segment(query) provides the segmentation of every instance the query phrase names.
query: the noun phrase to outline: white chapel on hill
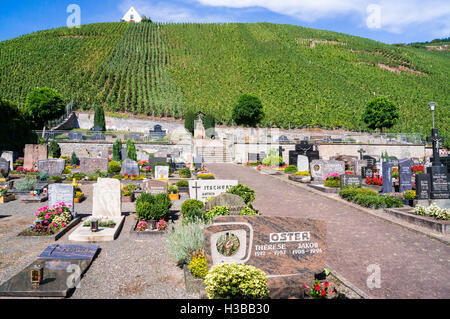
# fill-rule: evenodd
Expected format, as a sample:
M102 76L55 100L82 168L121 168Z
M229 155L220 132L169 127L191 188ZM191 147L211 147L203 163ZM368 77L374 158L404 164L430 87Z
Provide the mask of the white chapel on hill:
M131 7L128 11L124 16L122 19L123 21L132 22L141 22L142 18L139 14L134 8L135 7Z

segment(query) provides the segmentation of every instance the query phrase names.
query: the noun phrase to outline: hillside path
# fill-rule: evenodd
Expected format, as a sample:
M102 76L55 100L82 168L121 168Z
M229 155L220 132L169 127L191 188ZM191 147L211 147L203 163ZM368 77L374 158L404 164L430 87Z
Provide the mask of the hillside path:
M252 169L232 164L206 164L208 169L221 179L238 179L240 183L248 185L255 190L256 198L254 205L264 216L285 216L320 219L327 222L327 250L326 263L333 269L372 298L386 298L390 299L409 298L417 299L424 298L450 298L450 246L421 234L414 232L402 227L366 214L356 209L289 184L268 175L263 175ZM373 272L367 272L368 265L380 265L381 283L380 288L368 289L367 279Z

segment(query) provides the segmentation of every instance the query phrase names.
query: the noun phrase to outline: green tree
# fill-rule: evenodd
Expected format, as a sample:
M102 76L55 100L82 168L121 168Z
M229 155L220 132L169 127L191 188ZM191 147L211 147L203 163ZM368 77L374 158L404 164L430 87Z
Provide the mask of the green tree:
M50 142L49 149L49 155L53 158L60 158L61 154L61 150L59 145L55 140L51 140Z
M94 127L100 127L102 131L106 131L105 117L103 107L101 106L97 106L95 107L94 116Z
M135 146L134 142L132 140L128 139L127 142L127 158L131 159L135 161L137 161L136 147Z
M56 90L45 87L42 88L35 88L27 95L25 105L25 109L29 119L31 120L35 129L42 129L47 122L55 119L65 114L65 105L62 97Z
M210 114L208 114L203 117L203 122L207 137L211 137L212 134L214 134L215 124L215 117Z
M236 103L233 107L232 114L232 118L237 125L242 125L246 126L255 127L259 124L264 117L263 105L258 97L252 95L246 94L241 95Z
M185 115L185 121L184 125L186 130L189 131L193 136L194 132L194 122L196 117L194 112L190 111L188 111Z
M71 157L71 165L77 165L79 164L79 160L76 155L74 151L73 150Z
M121 153L122 151L122 141L119 139L118 139L114 142L113 147L113 149L112 160L118 162L122 159Z
M142 15L141 19L141 23L153 23L153 22L150 18L145 16L146 15Z
M383 128L389 128L395 125L399 119L399 114L397 106L391 101L385 97L378 97L370 100L367 104L362 118L364 122L368 125L368 127L374 130L379 128L381 133L383 132Z
M18 152L22 156L25 144L33 144L37 143L38 137L32 130L30 123L26 119L26 117L20 109L13 103L7 100L0 98L0 150L6 150Z

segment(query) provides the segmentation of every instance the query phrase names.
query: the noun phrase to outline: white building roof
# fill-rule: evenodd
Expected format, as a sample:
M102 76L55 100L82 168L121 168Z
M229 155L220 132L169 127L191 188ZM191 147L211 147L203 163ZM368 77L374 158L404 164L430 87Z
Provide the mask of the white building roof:
M142 18L138 12L133 8L135 7L131 7L128 11L124 16L122 19L123 20L129 22L133 21L136 22L141 22Z

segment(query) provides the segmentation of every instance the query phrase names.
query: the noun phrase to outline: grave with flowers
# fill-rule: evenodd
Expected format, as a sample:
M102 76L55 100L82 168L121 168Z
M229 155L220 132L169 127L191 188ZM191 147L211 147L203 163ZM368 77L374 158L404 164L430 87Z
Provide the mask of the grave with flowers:
M31 237L35 238L37 237L45 239L52 239L56 241L69 231L72 228L80 222L81 218L79 217L73 217L71 211L72 205L62 202L49 206L44 206L40 208L35 212L36 220L24 230L17 235L20 236Z

